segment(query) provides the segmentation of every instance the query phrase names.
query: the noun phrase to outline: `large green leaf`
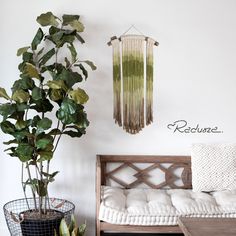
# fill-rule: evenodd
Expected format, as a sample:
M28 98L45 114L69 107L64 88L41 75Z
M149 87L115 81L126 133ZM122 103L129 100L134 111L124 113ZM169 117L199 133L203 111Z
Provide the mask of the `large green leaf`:
M23 110L23 112L28 109L29 109L29 105L28 105L24 103L22 103L18 104L20 103L16 104L17 110L18 112L22 112Z
M55 181L54 177L60 172L57 171L55 172L54 172L51 174L44 172L42 172L43 176L46 177L46 181L47 183L51 182L51 183Z
M72 65L71 64L67 57L65 57L65 60L64 58L66 65L65 67L68 68Z
M36 186L36 190L39 196L44 197L47 195L47 183L46 181L37 179L36 184L37 188Z
M41 138L43 139L40 139L36 141L36 145L37 149L43 149L47 148L47 147L50 143L51 145L53 141L51 139L45 138Z
M64 32L64 30L60 28L53 26L52 25L49 29L49 35L53 35L59 32Z
M7 145L14 144L12 143L16 144L17 142L17 140L15 139L11 140L8 141L2 143L4 144Z
M77 236L78 234L78 228L74 228L72 232L71 231L71 236Z
M48 118L44 117L46 118L42 118L39 122L38 120L37 127L39 129L46 130L50 128L51 128L52 122L52 120Z
M45 91L42 89L38 87L34 87L32 91L32 98L35 100L39 100L44 98L45 96Z
M21 161L24 162L25 162L29 161L32 157L34 149L32 146L27 143L20 143L16 149L16 153Z
M85 41L77 32L76 37L78 40L79 41L83 44L84 42L85 44Z
M59 233L60 231L60 236L70 236L70 233L67 225L65 219L62 219L60 224Z
M31 126L33 127L37 127L38 122L42 119L37 115L35 115L31 121Z
M52 111L53 107L53 106L48 99L41 99L43 100L39 99L41 100L34 100L30 103L33 104L29 107L32 109L37 110L35 111L40 112L44 113Z
M51 151L39 151L38 154L40 155L40 159L39 157L38 162L47 161L47 160L51 160L53 156L53 152Z
M47 134L52 135L60 135L62 133L59 129L55 128L53 129Z
M74 42L75 36L76 31L72 31L72 33L70 34L63 34L63 36L61 40L61 44L60 45L61 47L66 43L70 44Z
M7 121L2 121L0 126L3 132L7 134L11 134L15 132L15 127L11 122Z
M35 87L35 83L34 83L33 79L29 78L21 78L23 79L16 80L13 85L12 90L13 92L20 89L25 90L29 90L27 89L31 90Z
M87 61L82 61L85 63L90 66L92 70L96 70L97 68L92 61L86 60Z
M84 235L86 231L86 227L87 227L85 223L79 226L79 234L78 232L77 236L83 236Z
M59 47L61 43L61 39L64 33L64 30L58 28L53 26L51 26L49 30L49 35L46 36L47 39L51 41L56 45Z
M52 79L56 79L56 78L55 74L59 74L63 71L64 67L61 63L54 63L52 64L47 66L43 66L41 70L42 74L43 73L46 71L48 71L51 75L54 78Z
M25 92L24 90L20 89L21 90L17 90L13 93L12 98L13 100L19 103L24 103L28 101L30 97L29 93Z
M52 26L49 30L49 35L46 36L46 38L55 44L57 48L61 47L66 43L73 43L74 40L76 35L76 30L66 30L57 28Z
M66 130L62 133L68 135L73 138L76 137L80 137L86 133L86 127L88 126L89 122L87 120L83 120L84 124L82 125L72 125L66 126Z
M60 108L59 109L56 114L57 118L62 121L63 124L68 124L72 123L76 121L76 114L77 108L76 103L72 100L68 98L65 98L62 103Z
M30 48L28 45L27 47L23 47L18 49L17 52L17 56L21 56L23 53L28 52L26 51Z
M10 99L10 98L6 92L6 90L5 89L0 87L0 97L4 98L8 100Z
M38 45L40 44L42 40L44 35L42 30L43 29L39 28L31 44L32 49L35 50L36 50Z
M86 80L88 76L88 73L84 66L80 63L81 64L76 64L73 66L78 66L81 70Z
M79 32L83 32L84 30L84 25L78 20L74 20L68 24L74 29Z
M65 92L63 90L59 89L50 89L49 92L49 96L51 100L57 102L57 101L61 101L65 95Z
M11 118L17 120L22 120L23 118L25 109L27 109L27 104L23 103L16 103L18 104L12 103L8 103L0 105L0 115L4 116L3 117L3 121L4 120L8 118Z
M59 25L57 24L59 24L57 20L58 18L51 13L53 12L46 12L48 13L41 14L41 15L37 17L37 22L42 26L55 26L55 27Z
M77 31L79 32L83 32L84 30L84 26L79 20L80 16L78 15L66 15L66 14L62 16L63 20L63 25L69 25Z
M30 77L31 78L35 78L40 80L41 79L38 71L35 66L29 63L26 63L24 69L24 73Z
M55 53L55 49L53 48L50 50L40 58L39 63L40 61L40 66L45 65L47 61L51 59L51 58Z
M17 131L13 133L12 134L18 142L20 142L24 140L26 141L29 134L30 133L24 130L19 130L21 131Z
M6 153L12 157L18 157L15 151L16 149L17 148L13 147L8 150L11 150L11 152Z
M23 58L22 58L24 62L29 62L29 63L33 61L33 53L29 52L24 52L23 54Z
M77 90L71 90L68 94L70 99L74 100L77 104L83 104L87 102L89 98L89 97L86 92L83 89L79 88L75 89Z
M77 83L82 81L83 79L81 75L79 73L71 71L72 70L67 69L63 69L61 74L58 75L57 79L60 79L65 81L67 86L69 87L67 88L72 88L73 85Z
M72 232L76 227L76 223L74 215L72 213L71 218L71 220L69 226L69 232L72 233Z
M15 126L17 130L21 130L25 128L27 126L27 122L23 120L17 120L16 124L15 125Z
M0 115L2 115L4 120L9 116L11 116L16 110L16 106L15 104L8 103L0 105Z
M67 46L70 51L71 55L71 59L72 63L76 62L77 57L77 53L75 48L72 42L71 44Z
M89 122L87 118L87 114L81 109L77 111L76 121L75 123L76 125L79 129L88 127L89 126Z
M75 20L79 20L80 16L78 15L71 15L65 14L62 16L63 22L62 24L65 25L67 25L71 23L71 22Z
M53 81L48 81L47 84L48 87L52 89L62 89L66 92L68 89L66 85L65 84L64 80L51 80Z
M55 177L59 172L60 171L57 171L50 174L45 172L42 172L43 176L48 178L52 178L51 179Z
M80 130L75 131L71 130L67 130L69 131L64 131L63 134L65 134L73 138L77 138L81 137L84 133L81 133Z

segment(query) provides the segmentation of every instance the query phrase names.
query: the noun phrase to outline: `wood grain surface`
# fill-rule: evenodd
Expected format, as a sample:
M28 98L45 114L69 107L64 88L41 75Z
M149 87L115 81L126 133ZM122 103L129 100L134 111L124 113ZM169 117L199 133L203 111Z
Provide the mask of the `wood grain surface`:
M179 225L183 232L185 236L236 236L236 218L187 218L183 217L179 219Z

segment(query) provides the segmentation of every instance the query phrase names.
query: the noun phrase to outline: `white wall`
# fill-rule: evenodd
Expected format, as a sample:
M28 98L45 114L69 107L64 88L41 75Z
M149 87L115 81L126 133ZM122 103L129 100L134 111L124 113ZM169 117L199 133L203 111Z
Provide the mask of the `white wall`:
M43 12L50 11L57 15L67 14L81 14L86 30L84 37L87 43L81 53L81 57L88 58L96 63L98 70L91 74L85 86L90 96L90 100L87 105L88 116L91 124L83 138L77 140L64 137L60 145L53 163L56 170L61 170L51 191L56 196L72 200L76 205L81 220L87 219L88 225L88 236L94 235L95 201L95 157L97 153L110 154L189 154L191 143L196 142L234 142L236 137L235 128L236 113L235 109L236 101L235 89L236 85L236 1L232 0L194 0L98 0L53 0L47 1L33 0L2 0L0 11L0 72L0 86L10 88L14 80L18 78L17 66L20 60L15 55L17 48L28 45L37 30L36 17ZM140 133L134 136L126 133L120 128L115 125L112 119L112 82L111 49L105 44L111 36L123 33L131 24L135 24L143 32L159 41L160 45L156 51L155 101L154 110L155 122ZM6 155L3 151L5 147L0 143L1 154L0 163L0 207L9 200L23 197L20 185L20 165L18 161ZM174 134L166 128L167 124L179 119L185 119L193 125L198 123L202 126L218 126L225 133L219 134ZM5 231L6 225L1 211L0 224L0 235L8 235ZM1 135L1 142L7 138Z

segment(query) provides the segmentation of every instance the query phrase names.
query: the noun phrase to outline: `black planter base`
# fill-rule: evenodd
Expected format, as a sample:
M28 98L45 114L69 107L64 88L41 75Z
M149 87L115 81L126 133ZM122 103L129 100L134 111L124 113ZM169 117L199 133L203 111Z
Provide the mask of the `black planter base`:
M29 219L25 218L21 223L21 227L22 233L23 236L54 236L56 231L59 236L59 229L60 223L64 215L62 212L54 210L51 211L57 215L51 218L45 219ZM20 213L22 214L30 214L29 210L25 212Z

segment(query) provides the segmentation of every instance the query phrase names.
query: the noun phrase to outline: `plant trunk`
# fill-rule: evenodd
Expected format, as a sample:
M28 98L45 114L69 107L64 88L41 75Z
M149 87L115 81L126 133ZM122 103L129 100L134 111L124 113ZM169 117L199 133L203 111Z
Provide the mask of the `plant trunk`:
M24 195L27 205L28 209L30 210L29 204L26 194L26 192L24 184L24 163L22 163L21 175L21 179L22 187Z
M42 207L43 197L41 196L40 189L39 190L39 208L40 218L42 218ZM42 184L43 178L42 174L43 170L43 166L41 161L40 164L40 180Z
M35 193L32 187L31 188L32 194L34 202L35 210L37 209L37 206ZM29 179L32 183L32 179L30 171L29 165L30 164L26 163L26 166L28 174Z

